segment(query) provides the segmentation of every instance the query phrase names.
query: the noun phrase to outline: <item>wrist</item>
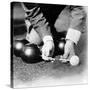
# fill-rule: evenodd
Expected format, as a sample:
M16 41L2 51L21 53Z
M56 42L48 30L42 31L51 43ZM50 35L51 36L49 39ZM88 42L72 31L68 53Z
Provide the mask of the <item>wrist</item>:
M68 39L65 41L73 45L75 44L72 40Z
M52 36L48 35L46 36L44 36L43 41L45 43L50 42L48 41L53 42L53 40Z
M81 32L77 30L70 28L69 29L66 36L66 40L70 40L74 42L76 44L77 44L80 38L81 34Z

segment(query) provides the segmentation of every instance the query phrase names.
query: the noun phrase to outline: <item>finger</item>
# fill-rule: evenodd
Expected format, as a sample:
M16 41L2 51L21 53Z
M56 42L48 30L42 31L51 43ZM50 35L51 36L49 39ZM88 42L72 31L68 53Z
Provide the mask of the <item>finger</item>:
M70 49L66 47L65 46L63 58L67 59L70 51Z
M42 50L42 55L45 55L45 51L46 53L45 48L46 47L42 47L42 48L41 52Z
M47 56L49 55L49 49L44 46L42 49L42 55Z
M42 54L42 59L47 60L48 60L48 56L47 58L46 56Z
M46 49L45 52L45 56L49 56L49 49Z

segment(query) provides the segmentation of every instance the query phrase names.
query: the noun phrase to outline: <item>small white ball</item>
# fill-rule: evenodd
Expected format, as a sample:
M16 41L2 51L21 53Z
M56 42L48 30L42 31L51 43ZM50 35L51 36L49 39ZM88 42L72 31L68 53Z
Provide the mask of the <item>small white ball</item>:
M75 55L76 56L72 56L70 60L70 64L73 66L77 66L79 63L79 57Z

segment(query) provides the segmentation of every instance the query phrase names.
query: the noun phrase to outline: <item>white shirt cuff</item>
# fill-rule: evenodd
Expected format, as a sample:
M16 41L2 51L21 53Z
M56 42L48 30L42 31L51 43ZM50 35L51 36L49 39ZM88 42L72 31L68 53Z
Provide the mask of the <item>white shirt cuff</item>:
M76 44L77 44L80 38L81 34L81 32L77 30L70 28L69 29L67 33L66 38L67 39L68 39L72 41Z
M53 40L52 36L48 35L46 36L44 36L43 41L45 43L48 41L53 41Z

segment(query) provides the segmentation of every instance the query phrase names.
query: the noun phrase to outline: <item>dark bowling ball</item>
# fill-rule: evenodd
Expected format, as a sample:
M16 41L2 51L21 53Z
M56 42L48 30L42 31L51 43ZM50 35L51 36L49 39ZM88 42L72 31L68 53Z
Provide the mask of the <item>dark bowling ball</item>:
M59 46L59 55L63 55L64 53L64 49L66 41L64 38L61 38L59 41L58 48Z
M15 56L20 57L21 54L24 46L22 42L18 40L15 40L14 43L13 48L14 46L14 52Z
M13 43L14 51L15 56L20 57L24 47L24 45L28 43L28 41L24 39L20 40L14 40L14 45Z
M42 59L40 55L41 55L40 49L36 46L38 45L32 44L28 45L26 45L23 50L22 57L21 55L22 60L26 63L36 63L42 61Z

